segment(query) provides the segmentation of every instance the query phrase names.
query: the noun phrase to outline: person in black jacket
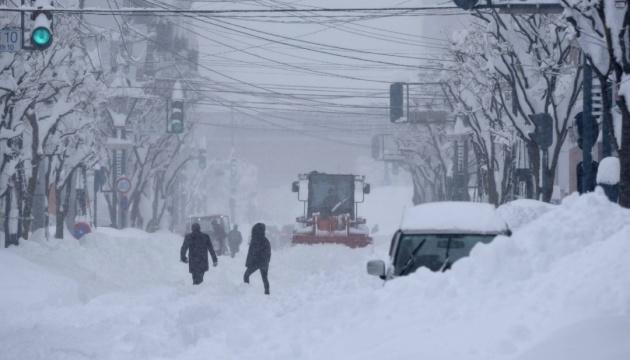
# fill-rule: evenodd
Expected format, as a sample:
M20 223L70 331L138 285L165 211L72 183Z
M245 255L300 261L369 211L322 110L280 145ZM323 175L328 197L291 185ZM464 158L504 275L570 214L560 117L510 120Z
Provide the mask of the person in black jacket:
M238 253L240 249L240 245L242 242L242 236L239 230L237 225L234 225L233 229L228 233L228 242L230 250L231 257L233 258Z
M265 237L265 225L261 223L257 223L252 229L252 234L246 261L246 270L244 274L244 282L249 284L249 278L251 274L260 269L260 271L264 285L265 294L270 295L268 276L268 271L271 255L271 248L269 240Z
M200 285L203 281L204 273L209 270L208 256L208 252L210 252L213 262L213 266L217 266L218 263L216 254L213 248L210 238L207 234L201 232L199 223L193 223L191 227L192 232L185 235L184 241L180 251L181 261L189 264L189 270L192 275L193 285ZM189 258L186 257L188 252Z

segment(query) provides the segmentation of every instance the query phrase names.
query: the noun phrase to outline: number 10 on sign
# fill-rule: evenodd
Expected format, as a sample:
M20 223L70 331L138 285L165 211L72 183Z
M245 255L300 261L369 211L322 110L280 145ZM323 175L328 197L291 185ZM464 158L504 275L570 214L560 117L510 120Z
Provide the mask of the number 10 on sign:
M21 47L21 30L17 28L12 28L8 29L0 29L0 52L14 52L18 51Z

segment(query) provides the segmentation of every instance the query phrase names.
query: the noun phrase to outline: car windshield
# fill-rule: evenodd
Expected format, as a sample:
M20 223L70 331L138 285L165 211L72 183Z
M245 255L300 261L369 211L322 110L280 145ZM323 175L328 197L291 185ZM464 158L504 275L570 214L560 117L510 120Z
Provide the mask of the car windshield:
M423 266L428 268L433 271L438 271L444 267L447 267L459 259L468 256L473 247L478 243L490 243L496 235L491 234L487 235L473 234L407 234L402 236L399 243L394 266L398 275L408 274ZM416 248L417 250L414 257L412 254Z

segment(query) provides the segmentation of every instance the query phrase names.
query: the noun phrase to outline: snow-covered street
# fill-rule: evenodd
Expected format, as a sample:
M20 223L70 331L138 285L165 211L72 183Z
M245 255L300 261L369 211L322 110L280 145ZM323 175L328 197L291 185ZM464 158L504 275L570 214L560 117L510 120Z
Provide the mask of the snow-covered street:
M628 359L630 355L630 233L630 213L607 201L603 196L595 194L582 197L571 196L560 207L540 206L534 202L518 202L501 207L501 212L518 227L511 238L499 237L491 244L474 248L472 256L457 263L449 273L437 274L425 270L385 283L364 273L366 260L386 257L388 238L379 237L376 245L357 251L340 246L299 246L273 251L270 271L271 297L264 296L259 273L254 274L250 286L242 283L244 256L242 252L235 258L220 257L218 267L211 269L201 287L192 287L186 266L177 260L181 237L167 233L149 234L135 230L101 230L80 241L25 241L21 247L0 252L0 358L9 360L62 359L376 359L399 358L463 359Z
M630 360L630 0L0 0L0 360Z

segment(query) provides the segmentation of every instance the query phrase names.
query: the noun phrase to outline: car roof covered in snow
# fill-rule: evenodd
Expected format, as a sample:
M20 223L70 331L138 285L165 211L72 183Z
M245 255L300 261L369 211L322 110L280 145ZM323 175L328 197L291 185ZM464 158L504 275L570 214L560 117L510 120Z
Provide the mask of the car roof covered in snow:
M471 233L494 234L504 233L508 231L508 227L505 221L501 218L492 204L485 203L465 202L435 202L423 204L407 209L404 214L401 227L401 231L411 232L460 233Z

